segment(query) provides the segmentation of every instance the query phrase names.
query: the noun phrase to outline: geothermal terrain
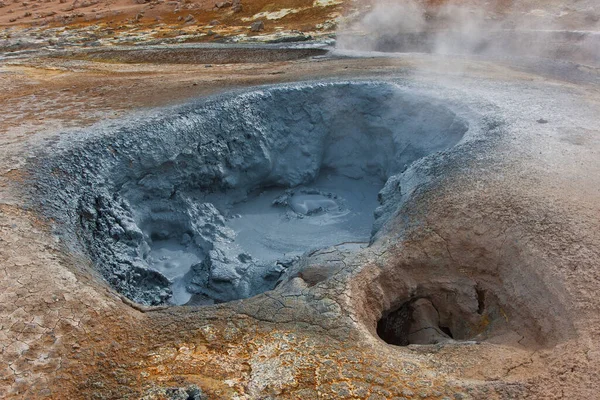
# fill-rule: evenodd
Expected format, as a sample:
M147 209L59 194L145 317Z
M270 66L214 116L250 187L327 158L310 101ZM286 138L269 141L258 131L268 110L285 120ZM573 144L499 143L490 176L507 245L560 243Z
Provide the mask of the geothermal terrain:
M600 11L595 1L505 1L491 2L303 0L179 1L26 1L0 0L0 300L0 399L596 399L600 385L600 70Z

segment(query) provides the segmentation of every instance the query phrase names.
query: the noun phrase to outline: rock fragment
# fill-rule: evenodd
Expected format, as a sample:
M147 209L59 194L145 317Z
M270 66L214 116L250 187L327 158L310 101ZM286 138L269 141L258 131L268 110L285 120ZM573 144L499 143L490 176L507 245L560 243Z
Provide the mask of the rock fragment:
M251 32L259 32L264 30L264 22L262 21L257 21L253 23L250 28Z
M234 4L230 1L225 1L223 2L219 2L215 4L215 7L219 9L224 8L230 7Z

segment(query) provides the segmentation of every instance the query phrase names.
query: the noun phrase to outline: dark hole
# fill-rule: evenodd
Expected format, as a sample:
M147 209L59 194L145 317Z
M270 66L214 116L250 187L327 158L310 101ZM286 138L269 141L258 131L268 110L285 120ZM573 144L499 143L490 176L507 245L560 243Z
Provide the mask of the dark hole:
M485 291L481 289L476 288L477 297L478 303L478 314L482 315L485 309Z
M453 339L453 336L450 329L447 327L439 326L440 330L448 336Z
M424 345L434 344L447 342L455 338L449 327L440 325L440 315L438 309L431 299L423 297L411 299L403 304L398 308L387 313L377 322L377 332L380 338L389 344L400 346L408 346L409 344Z
M389 313L378 321L377 328L377 332L380 338L384 340L386 343L399 346L407 346L409 343L408 337L409 333L411 317L410 312L410 302L405 303L398 309Z

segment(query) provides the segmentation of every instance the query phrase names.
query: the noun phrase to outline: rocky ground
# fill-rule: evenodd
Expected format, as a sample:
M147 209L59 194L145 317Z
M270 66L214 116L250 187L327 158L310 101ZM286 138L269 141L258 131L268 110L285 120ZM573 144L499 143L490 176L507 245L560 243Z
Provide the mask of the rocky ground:
M327 24L348 4L289 2L289 9L311 8L269 20L280 7L246 1L237 13L233 4L220 7L205 2L95 3L0 3L0 22L4 27L5 48L29 52L4 52L0 60L0 202L0 398L142 398L146 399L229 398L501 399L510 398L563 399L596 398L600 377L599 314L600 220L600 132L598 125L600 97L598 68L588 64L549 61L503 62L414 54L390 57L323 55L322 45L222 48L218 46L174 45L113 48L106 44L145 41L232 40L277 40L295 35L327 37L335 29ZM251 300L210 307L142 307L110 290L85 256L68 251L52 222L31 205L31 167L40 148L53 148L64 131L122 119L200 97L264 84L345 79L387 80L461 100L495 139L493 147L465 149L470 158L458 158L451 169L430 168L433 185L413 194L402 210L407 217L389 225L374 246L356 256L334 249L313 254L295 280L304 286L262 294ZM391 346L377 337L377 320L408 293L443 293L447 298L465 290L472 294L467 300L484 332L490 326L495 335L473 342L431 345ZM597 24L585 5L560 17L570 24ZM524 2L525 13L560 15L560 1L540 11ZM100 44L77 51L64 43ZM252 32L251 24L263 19L264 31ZM68 49L54 52L54 45Z
M119 44L149 44L203 42L283 42L333 38L338 29L354 31L360 35L370 35L369 30L356 23L370 13L381 14L386 17L379 25L390 32L405 23L406 11L397 12L397 2L382 0L286 0L274 2L263 0L228 0L222 1L200 0L169 1L161 0L35 0L31 1L1 0L0 5L0 48L11 50L46 47L59 48L66 46L97 46ZM599 30L600 16L593 0L578 1L574 5L558 0L549 1L527 0L517 2L499 0L482 3L475 1L425 0L421 2L424 19L431 29L444 28L456 23L457 16L461 21L457 28L475 36L471 20L476 19L488 29L561 30L580 31Z
M334 32L341 17L342 5L340 1L301 1L296 0L274 3L253 0L244 2L238 0L221 2L205 1L137 1L130 0L108 1L90 1L67 3L62 0L46 2L0 3L0 25L4 45L13 48L49 46L82 45L94 46L112 44L171 43L200 42L254 42L302 41L314 37L327 37Z

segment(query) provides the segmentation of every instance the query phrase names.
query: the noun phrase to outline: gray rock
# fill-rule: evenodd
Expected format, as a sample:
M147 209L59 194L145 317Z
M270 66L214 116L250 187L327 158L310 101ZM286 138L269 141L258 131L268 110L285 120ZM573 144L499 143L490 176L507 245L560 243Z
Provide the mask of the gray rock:
M422 298L415 301L411 306L412 312L411 316L412 320L408 334L408 339L411 344L435 344L449 341L452 339L439 328L440 322L439 314L431 302L427 299Z
M257 21L253 23L252 24L250 28L251 32L259 32L264 30L265 28L264 22L262 21Z

